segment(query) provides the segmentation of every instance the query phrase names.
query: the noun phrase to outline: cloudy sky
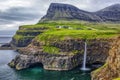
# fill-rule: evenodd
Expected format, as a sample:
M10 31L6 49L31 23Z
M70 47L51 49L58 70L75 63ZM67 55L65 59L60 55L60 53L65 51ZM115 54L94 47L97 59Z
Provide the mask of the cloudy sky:
M65 3L74 5L81 9L93 12L94 11L96 11L108 6L118 3L120 3L120 0L0 0L0 30L7 29L15 29L19 28L17 26L25 24L34 24L38 22L41 17L45 15L48 8L51 2L52 3Z

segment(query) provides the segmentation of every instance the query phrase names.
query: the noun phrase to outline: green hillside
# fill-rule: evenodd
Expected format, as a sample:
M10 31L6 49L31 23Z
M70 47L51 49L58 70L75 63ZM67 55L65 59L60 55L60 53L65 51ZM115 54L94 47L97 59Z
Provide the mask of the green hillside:
M52 41L55 40L56 42L56 40L60 41L58 40L63 40L67 38L78 39L90 39L105 38L109 38L119 35L120 31L120 24L112 24L96 23L91 23L75 21L74 22L72 21L68 22L70 21L57 21L59 22L54 22L40 23L33 25L27 25L21 26L19 30L17 31L15 36L13 38L17 45L18 44L22 41L22 45L23 44L27 41L30 42L36 37L37 40L44 41L48 41L48 42L52 40Z

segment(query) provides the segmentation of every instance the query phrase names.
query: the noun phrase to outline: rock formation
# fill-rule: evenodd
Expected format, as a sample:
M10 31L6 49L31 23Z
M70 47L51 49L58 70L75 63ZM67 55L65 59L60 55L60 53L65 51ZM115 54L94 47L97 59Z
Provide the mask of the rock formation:
M19 70L23 69L28 68L35 64L42 63L44 68L44 69L51 70L70 70L76 67L81 64L82 64L84 48L84 40L80 40L74 39L73 40L69 39L67 40L65 40L61 42L52 42L51 45L52 46L56 47L60 49L60 52L57 54L53 54L44 52L43 49L44 44L36 41L34 40L28 47L18 50L20 54L21 55L19 55L9 63L10 66L16 68L18 70ZM112 40L102 39L97 39L99 40L95 39L97 40L89 40L88 43L88 50L87 63L90 64L97 62L101 62L104 63L108 55L107 52L108 54L110 42Z
M49 8L46 15L43 17L42 18L40 21L40 22L49 21L64 20L69 20L67 21L74 20L86 21L93 22L120 22L120 4L116 4L103 9L96 12L89 12L82 10L81 10L74 6L68 4L52 3Z
M86 11L81 10L74 6L67 4L53 3L52 3L49 8L46 15L39 21L43 21L58 20L79 20L88 21L92 22L92 21L96 22L97 20L97 22L102 20L98 17L100 16L96 16L96 15Z
M45 52L44 49L46 43L36 39L35 37L40 34L44 32L44 30L46 30L48 29L44 27L46 26L40 27L42 26L38 27L38 26L33 29L34 28L30 26L30 28L28 28L20 27L20 29L13 38L12 42L11 43L16 46L19 47L24 47L26 48L18 49L18 51L20 54L16 56L16 58L12 60L9 64L10 66L19 70L28 68L36 64L43 64L44 69L51 70L70 70L76 67L82 63L84 50L84 40L76 38L77 39L71 39L69 38L62 41L57 41L52 39L51 41L48 41L49 46L51 46L56 48L60 51L57 54L48 52ZM120 63L119 65L120 57L120 45L119 47L120 41L120 36L119 38L107 39L92 39L87 41L87 52L87 64L92 64L98 62L105 63L106 59L108 60L107 61L105 65L98 70L92 73L92 80L111 80L114 78L120 77ZM47 14L39 21L42 22L46 21L68 20L77 20L93 22L110 22L108 21L115 22L119 22L120 20L120 14L119 16L120 10L120 4L114 5L106 8L97 12L89 12L81 10L71 5L66 4L52 3L49 8ZM108 58L108 53L109 53L109 57Z
M96 12L96 16L97 14L102 20L106 22L106 21L113 22L120 21L120 4L117 4L110 6L106 8Z
M44 30L48 29L44 27L42 27L38 28L40 27L36 28L32 29L33 28L29 29L31 28L25 28L21 26L20 26L19 30L18 30L12 39L11 43L12 47L25 47L29 45L36 36L44 32Z
M116 78L120 77L120 37L116 38L118 39L112 40L112 43L111 48L109 52L109 57L108 57L105 65L99 69L93 72L92 73L92 80L112 80Z

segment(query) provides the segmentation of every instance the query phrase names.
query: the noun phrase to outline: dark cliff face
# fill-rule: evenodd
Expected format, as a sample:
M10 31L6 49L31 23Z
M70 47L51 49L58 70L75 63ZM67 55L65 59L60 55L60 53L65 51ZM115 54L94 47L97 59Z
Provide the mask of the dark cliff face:
M117 40L112 40L112 44L109 52L109 57L108 57L105 65L99 69L93 72L92 73L92 80L114 80L112 79L116 80L120 80L120 79L114 79L120 77L120 44L119 46L120 42L120 37L119 37L117 38L115 39Z
M91 21L101 21L101 20L98 15L97 17L96 15L86 11L81 10L74 6L67 4L52 3L49 8L46 15L40 20L42 21L57 20L76 20Z
M12 47L16 48L19 47L25 47L29 45L36 36L44 32L44 30L47 30L49 28L42 27L38 28L40 27L31 29L27 28L24 28L20 27L18 31L16 33L12 39L11 43Z
M96 15L100 16L100 19L101 17L103 21L120 21L120 4L115 4L117 5L113 5L109 7L103 9L97 12L96 11Z
M60 49L60 52L56 54L55 54L44 52L43 47L46 44L39 42L38 42L35 40L28 46L22 49L18 50L20 54L21 55L16 56L16 58L12 60L9 64L12 67L16 68L18 70L29 68L30 66L35 64L36 63L42 63L44 68L44 69L51 70L70 70L82 64L84 49L84 40L77 40L75 39L71 40L72 39L63 41L49 43L52 44L50 45L56 47ZM99 40L95 39L97 40L89 40L87 48L87 63L89 64L93 64L97 62L99 62L104 63L107 58L109 49L110 48L111 38L110 40L98 39ZM70 54L73 53L75 54Z
M113 5L99 11L95 12L89 12L82 10L81 10L74 6L68 4L52 3L49 8L46 15L40 20L41 21L39 22L48 21L54 20L52 21L59 20L79 20L83 21L96 22L102 22L104 21L109 22L107 21L115 22L119 22L120 20L120 4Z

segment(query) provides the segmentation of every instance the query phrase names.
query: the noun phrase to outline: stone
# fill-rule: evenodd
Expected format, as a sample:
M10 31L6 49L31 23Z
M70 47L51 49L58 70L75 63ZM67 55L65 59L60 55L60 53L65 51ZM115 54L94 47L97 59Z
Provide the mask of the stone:
M40 21L39 22L49 21L53 20L52 21L68 20L66 21L77 20L83 21L96 22L120 22L120 13L119 15L120 11L120 4L116 4L103 9L95 12L90 12L79 9L76 7L69 4L54 3L50 3L52 4L50 5L46 15L42 17Z
M97 71L95 71L91 73L92 79L93 80L101 80L102 77L103 80L112 80L119 77L120 77L120 57L119 59L120 53L119 51L120 47L120 43L119 45L120 41L120 37L116 38L113 42L112 40L111 47L111 48L109 52L109 55L106 62L107 66L104 66L101 70L96 72ZM107 79L106 78L107 76Z
M16 56L16 58L12 60L9 64L12 67L17 69L18 70L25 69L30 67L35 64L39 63L43 64L43 68L47 70L70 70L82 64L83 57L84 51L84 40L79 40L73 39L71 40L67 40L56 42L53 41L50 45L56 47L60 49L60 53L62 54L53 54L47 53L43 51L42 46L44 46L45 45L40 42L35 41L37 40L33 40L33 42L28 46L24 48L19 49L18 51L20 54ZM106 60L108 56L109 46L111 40L107 39L106 40L100 39L102 40L91 40L87 41L91 44L88 44L87 49L88 47L87 58L87 64L91 64L97 62L99 62L104 63ZM104 46L107 46L107 48L104 48ZM40 45L36 45L36 43L38 44ZM72 52L76 52L75 54ZM97 48L95 47L98 46Z

